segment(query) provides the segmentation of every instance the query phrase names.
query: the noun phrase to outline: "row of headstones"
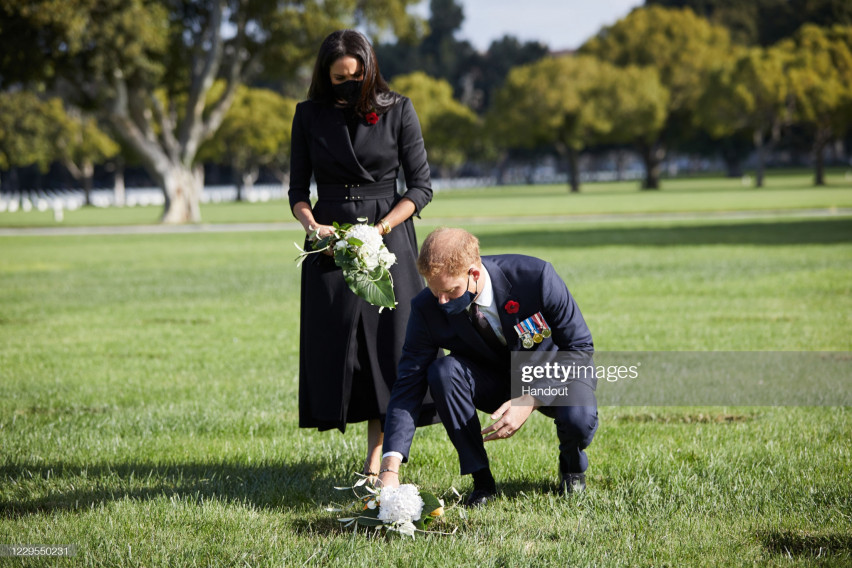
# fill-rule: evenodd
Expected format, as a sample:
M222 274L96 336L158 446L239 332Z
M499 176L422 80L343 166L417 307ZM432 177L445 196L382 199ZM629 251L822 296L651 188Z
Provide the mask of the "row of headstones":
M61 222L64 210L73 211L85 205L85 194L80 190L39 190L11 194L6 196L0 195L0 213L7 212L54 211L54 219ZM127 191L123 205L116 202L115 193L110 190L96 190L91 192L91 204L100 208L119 206L135 207L154 206L163 206L165 199L161 190L157 188L141 188ZM244 192L244 199L250 202L266 202L276 199L286 199L286 194L282 186L256 186ZM201 199L202 203L218 203L235 201L237 193L233 186L214 186L204 188Z

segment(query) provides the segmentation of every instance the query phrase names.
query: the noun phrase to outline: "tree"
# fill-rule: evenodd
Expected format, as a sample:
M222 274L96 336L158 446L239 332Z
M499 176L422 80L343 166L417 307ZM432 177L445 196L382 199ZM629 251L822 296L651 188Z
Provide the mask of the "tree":
M663 125L668 95L653 69L630 66L622 69L588 56L562 56L543 59L535 63L516 68L511 71L504 86L497 93L494 106L488 117L495 138L529 148L553 143L559 154L569 161L571 192L578 192L580 187L578 157L583 148L592 144L638 142L655 139Z
M806 23L811 23L821 26L830 26L834 24L852 25L852 4L846 0L752 0L745 2L738 0L646 0L646 5L657 5L673 8L690 8L698 14L713 22L727 27L736 41L746 45L758 44L767 47L791 35L801 26Z
M250 187L258 177L260 168L267 167L281 175L288 169L291 138L291 127L297 101L284 98L269 90L248 88L241 85L232 105L215 135L203 145L198 155L202 160L228 164L234 170L237 188L237 200L242 200L242 187Z
M412 45L402 39L391 44L381 44L376 47L383 74L389 79L416 71L424 71L428 76L448 80L453 87L455 97L479 114L490 106L493 94L502 83L511 68L536 61L549 54L547 46L538 42L521 42L515 37L508 35L492 42L486 53L478 53L469 42L455 39L456 32L461 28L464 18L464 8L455 0L430 0L429 32L419 45Z
M51 122L48 118L47 106L35 93L27 91L18 91L14 92L0 92L0 170L10 170L10 176L14 183L16 168L37 165L42 172L46 172L54 156L51 138Z
M91 205L91 193L93 184L94 166L118 155L120 148L98 125L95 119L82 113L77 109L65 109L60 99L54 98L46 103L46 118L51 121L51 141L53 145L55 159L59 160L77 181L83 184L86 205Z
M482 93L479 108L486 109L490 107L495 92L502 85L511 69L518 66L538 61L547 56L550 51L546 45L536 41L522 42L509 34L491 42L486 53L476 61L472 62L471 67L466 73L472 76L472 82Z
M403 38L418 32L417 20L405 11L414 0L202 0L0 0L0 79L4 85L16 81L46 81L72 103L99 110L121 138L133 148L166 195L163 222L174 223L200 220L199 204L203 181L197 155L201 144L215 134L235 98L238 86L261 73L280 76L293 73L314 55L321 39L333 29L366 23L375 34L389 28ZM225 85L217 99L207 102L216 78Z
M390 83L391 88L407 96L411 99L419 118L430 163L442 169L452 170L462 165L466 158L467 152L476 139L479 121L476 115L467 107L454 99L452 86L445 80L432 78L422 72L416 72L396 77Z
M697 16L689 9L668 9L653 6L636 9L613 26L604 28L580 49L581 53L591 55L619 66L652 67L657 70L661 82L668 92L665 126L654 141L644 141L640 149L646 169L645 189L658 189L660 166L668 149L692 122L692 116L705 85L707 76L716 63L724 58L730 47L730 39L726 29Z
M699 101L696 114L698 121L708 133L717 138L732 136L740 131L748 131L757 152L758 161L756 177L756 187L763 187L765 156L779 139L782 126L789 121L788 103L789 89L786 68L789 57L780 49L755 47L740 50L722 64L710 75L707 87Z
M844 135L852 119L852 26L837 26L827 29L808 24L802 27L792 39L781 42L778 47L791 54L792 60L788 74L794 102L794 119L811 133L813 144L812 148L815 165L815 185L824 185L824 149L831 140Z

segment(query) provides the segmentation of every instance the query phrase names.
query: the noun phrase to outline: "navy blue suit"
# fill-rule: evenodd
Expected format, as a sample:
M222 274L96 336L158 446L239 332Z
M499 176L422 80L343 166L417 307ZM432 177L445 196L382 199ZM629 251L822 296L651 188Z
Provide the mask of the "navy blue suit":
M593 351L592 337L579 309L563 281L548 262L532 257L519 255L498 255L481 257L493 287L494 299L507 345L503 350L494 350L481 338L465 313L448 316L440 308L437 300L427 288L413 298L397 379L391 394L385 426L384 451L399 451L407 462L416 422L428 387L444 426L459 455L461 475L471 473L489 466L476 409L492 413L511 397L510 351L525 350L513 326L540 311L552 331L552 336L535 345L534 350ZM538 409L555 420L560 444L560 468L563 473L582 473L589 466L584 450L590 444L597 426L597 409L594 396L590 391L591 406L543 406ZM450 354L441 358L436 357L437 347L449 350ZM576 386L593 391L596 385L591 381ZM518 312L506 308L509 302L517 302Z

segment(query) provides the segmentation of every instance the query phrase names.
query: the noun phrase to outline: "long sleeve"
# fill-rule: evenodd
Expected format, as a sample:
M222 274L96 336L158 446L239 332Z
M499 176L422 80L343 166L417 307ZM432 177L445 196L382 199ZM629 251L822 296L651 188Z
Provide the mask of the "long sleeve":
M419 217L420 211L432 200L432 193L430 173L424 142L418 117L410 100L405 98L402 103L402 112L401 129L398 146L399 150L399 159L402 166L407 188L405 196L415 204L416 210L415 214Z
M403 462L407 460L421 408L428 387L427 372L429 367L436 357L438 347L431 338L428 327L414 300L412 304L406 331L406 336L398 368L398 376L393 388L387 411L383 452L396 451L404 456Z
M571 351L594 351L593 342L591 333L575 301L564 282L559 276L551 264L546 263L542 276L542 296L544 303L544 315L551 327L553 335L553 340L560 350Z
M310 203L310 183L312 172L312 163L310 153L310 146L305 125L305 103L300 103L296 108L291 131L290 174L289 199L291 210L295 204L302 201Z

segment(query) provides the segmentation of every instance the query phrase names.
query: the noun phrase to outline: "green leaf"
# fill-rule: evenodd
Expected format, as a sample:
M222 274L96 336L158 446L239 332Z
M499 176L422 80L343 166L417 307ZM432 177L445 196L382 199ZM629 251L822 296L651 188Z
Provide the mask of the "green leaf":
M376 518L368 517L363 515L356 518L356 523L363 526L380 526L384 524L384 522L379 520Z
M380 269L381 278L376 279L370 275L357 271L345 273L345 279L351 290L357 295L373 305L392 309L395 308L395 298L392 283L387 269Z
M360 517L377 518L380 510L378 506L376 508L372 509L367 509L362 512L360 516Z
M423 516L427 516L428 514L442 506L438 498L434 494L423 491L419 492L421 497L424 502L423 512Z

